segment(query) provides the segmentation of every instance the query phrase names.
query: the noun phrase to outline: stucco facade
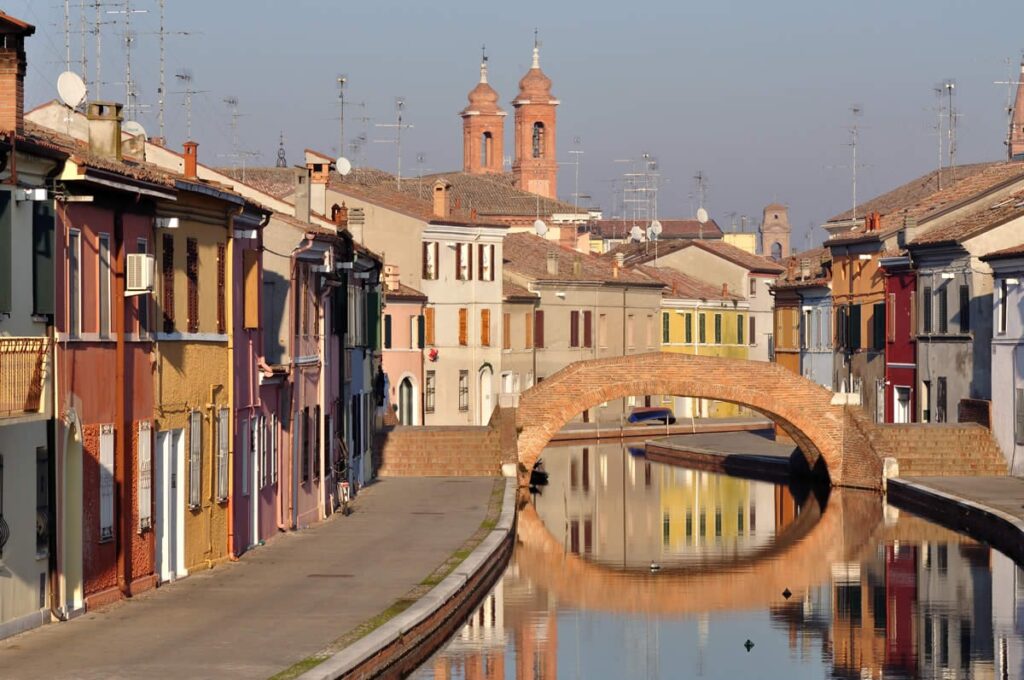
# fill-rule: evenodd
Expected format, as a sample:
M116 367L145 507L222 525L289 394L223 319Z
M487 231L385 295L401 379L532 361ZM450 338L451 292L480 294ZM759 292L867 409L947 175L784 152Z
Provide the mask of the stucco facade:
M1013 475L1024 475L1024 311L1024 285L1024 251L1018 248L984 258L992 269L994 281L990 304L994 324L991 342L992 392L992 430Z
M419 425L423 423L423 376L425 333L424 305L427 297L412 288L400 285L398 272L385 268L385 301L382 322L382 366L388 380L387 408L391 409L399 423L405 425Z

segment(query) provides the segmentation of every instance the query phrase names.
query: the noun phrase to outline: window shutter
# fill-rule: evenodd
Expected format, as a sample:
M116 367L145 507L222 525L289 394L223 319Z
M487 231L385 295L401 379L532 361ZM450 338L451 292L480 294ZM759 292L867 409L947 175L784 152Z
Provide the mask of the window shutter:
M923 319L922 320L923 332L927 334L932 332L932 288L928 286L923 287L922 304Z
M241 469L240 484L241 496L249 496L248 480L249 474L249 463L250 449L252 445L250 438L251 434L250 423L242 419L238 423L240 438L239 446L236 455L239 460ZM218 466L219 468L220 457L218 454ZM218 470L218 479L221 476ZM235 494L236 498L239 494Z
M473 277L473 251L472 244L466 244L466 254L467 260L466 271L466 275L465 279L470 281Z
M1018 446L1024 444L1024 388L1015 388L1015 442Z
M270 483L273 484L277 482L278 476L278 423L276 415L271 415L269 432L270 464Z
M544 348L545 344L544 339L544 310L536 310L535 314L534 335L534 343L537 348Z
M507 312L503 314L502 321L502 348L506 350L511 349L511 314Z
M230 425L230 413L228 408L221 408L218 413L218 439L217 462L217 501L222 502L227 501L229 494L229 459L231 432Z
M243 253L244 303L244 328L253 329L260 327L259 301L260 293L259 251L247 248Z
M849 349L853 351L861 349L861 305L854 304L849 307L848 326Z
M174 298L174 237L170 234L164 234L162 240L162 293L163 333L173 333L175 329Z
M586 348L593 348L593 312L588 310L583 312L583 346Z
M524 344L526 349L532 349L534 346L534 313L526 312L524 316L524 323L525 333Z
M424 280L430 280L429 263L429 250L432 245L428 242L422 242L422 264L421 275Z
M455 280L463 280L462 272L463 244L457 244L455 250L456 257L455 260Z
M380 349L380 331L381 317L380 294L377 290L373 290L366 295L366 310L368 330L367 347L375 350Z
M459 315L459 344L465 347L468 343L468 310L465 308L460 308L458 313Z
M744 321L745 323L744 315L740 314L741 315L737 315L737 344L741 345L744 344Z
M886 340L891 343L895 341L896 313L896 296L892 292L888 297L888 304L886 318Z
M938 302L938 318L939 332L944 333L948 332L948 286L942 286L937 290Z
M392 319L391 315L384 315L383 319L384 323L384 348L390 349L392 345Z
M202 447L202 425L203 417L201 412L193 411L190 416L189 451L189 507L197 510L201 504L201 469Z
M877 350L883 350L885 342L886 322L886 304L883 302L873 304L873 326L872 349Z
M909 335L912 339L916 335L918 322L917 321L917 306L916 291L910 291L909 324Z
M222 243L217 243L217 333L226 333L226 245Z
M430 278L436 281L439 277L440 269L439 246L439 243L435 241L430 244L433 252L433 266Z
M186 254L187 296L187 306L188 310L187 329L189 333L199 333L199 295L198 288L199 278L198 245L197 239L189 238L186 244L187 250Z
M425 343L427 345L435 345L435 309L432 307L428 307L424 309Z
M662 312L662 343L667 345L670 341L670 318L668 312Z
M138 506L139 532L152 528L152 425L150 421L141 421L138 425L137 440Z
M0 190L0 313L8 313L12 312L13 286L12 274L13 270L12 254L13 246L13 218L11 205L12 201L11 191Z
M495 281L495 272L497 263L495 257L495 244L488 244L490 259L489 257L490 262L489 275L488 281Z
M960 307L959 320L960 333L968 333L970 329L970 291L968 285L961 285L959 289L960 298L959 303Z
M752 316L749 319L749 334L748 341L750 345L756 345L756 318Z
M570 341L569 346L573 348L579 347L579 311L573 309L570 313Z
M33 312L38 315L54 315L54 298L55 263L54 258L54 235L55 229L54 208L51 201L33 202L33 243ZM3 197L10 194L0 194L0 233L2 230ZM0 281L1 290L5 281ZM5 238L0 234L0 242ZM0 263L3 258L0 254ZM0 245L1 251L4 245Z
M113 424L105 424L100 427L99 443L100 465L100 541L112 540L114 534L114 462L115 445L114 436L115 430Z
M478 244L478 280L483 281L485 280L484 262L485 262L484 249L488 246L485 244Z
M481 345L485 347L490 346L490 309L481 309Z
M417 316L417 347L422 350L425 346L425 318L423 314Z

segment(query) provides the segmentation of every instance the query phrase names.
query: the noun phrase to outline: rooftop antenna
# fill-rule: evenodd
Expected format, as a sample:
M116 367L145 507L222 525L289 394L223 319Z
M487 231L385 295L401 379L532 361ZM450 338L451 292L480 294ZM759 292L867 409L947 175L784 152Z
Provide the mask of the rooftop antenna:
M107 14L115 14L122 15L121 21L124 25L125 71L125 104L125 119L134 119L137 113L136 94L132 76L131 64L132 60L132 45L135 40L135 35L131 28L131 19L134 14L148 13L148 10L132 9L132 0L122 0L122 9L114 10L107 10Z
M223 102L227 105L231 112L231 116L229 124L231 132L231 141L232 155L238 158L239 150L239 143L237 130L238 128L238 119L243 115L238 112L239 101L236 96L230 95L223 98Z
M849 146L851 147L852 159L851 167L852 213L851 220L856 221L857 199L857 147L859 135L859 126L857 122L863 112L863 108L855 104L850 107L852 120L849 128L850 132L850 141Z
M339 106L339 154L344 153L345 146L344 123L344 111L345 107L344 94L344 89L347 82L347 74L339 74L336 78L337 88L338 86Z
M186 140L191 139L192 105L192 99L193 95L205 92L207 91L197 91L192 88L193 76L191 69L185 69L178 72L175 77L183 84L184 89L175 93L180 94L184 94L184 99L183 103L186 111Z
M580 148L581 144L581 136L574 136L573 143L578 147L569 151L569 153L574 155L575 159L574 165L575 185L573 195L573 201L574 209L578 212L580 194L579 189L579 180L580 168L584 151Z
M275 166L279 168L287 168L287 165L284 142L283 131L280 131L279 144Z
M953 97L956 85L954 80L946 79L941 86L945 93L948 101L947 112L948 116L947 133L947 142L948 164L952 176L956 173L954 169L956 148L955 133L956 121L958 116L955 111L953 105Z
M403 129L409 129L414 128L412 124L403 123L403 116L405 101L403 97L395 97L396 119L396 123L378 123L375 127L388 128L394 128L396 132L395 138L383 140L375 140L373 141L388 143L395 143L397 154L397 186L399 190L401 189L402 171L401 135Z
M104 14L103 3L99 0L92 0L90 5L94 10L94 19L91 31L94 37L95 42L94 47L94 61L93 96L97 99L102 99L101 92L101 86L103 85L101 69L102 65L102 26L107 24L116 23L116 21L103 21L102 18ZM86 3L83 2L82 7L87 7ZM83 34L83 44L85 39Z
M80 75L84 82L88 77L88 63L86 34L88 30L87 26L86 11L86 6L83 2L78 5L79 11L80 54Z
M191 36L197 33L192 31L167 31L165 27L165 6L166 0L159 0L159 29L157 33L159 40L159 73L158 106L159 137L164 138L165 134L166 83L165 37L169 35Z
M1010 73L1008 79L1004 81L994 81L994 85L1007 85L1007 100L1006 104L1007 122L1007 136L1004 143L1007 148L1008 159L1009 158L1012 135L1014 92L1014 87L1024 84L1019 80L1014 79L1018 73L1024 73L1024 54L1022 54L1020 72L1014 70L1015 65L1012 59L1008 57L1004 60Z
M64 32L65 54L65 72L70 71L71 67L70 22L70 5L69 0L64 0L63 5L63 24Z

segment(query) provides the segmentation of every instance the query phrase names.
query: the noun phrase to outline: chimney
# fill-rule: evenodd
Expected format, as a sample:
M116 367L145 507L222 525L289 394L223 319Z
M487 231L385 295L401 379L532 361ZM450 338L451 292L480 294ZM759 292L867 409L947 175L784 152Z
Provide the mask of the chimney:
M385 288L387 292L398 292L400 285L399 265L385 264L384 269L384 278Z
M197 179L197 150L198 144L193 141L186 141L183 145L184 166L183 170L184 178L192 180Z
M0 12L0 132L11 132L22 133L24 129L24 80L27 66L27 62L23 39L35 33L35 27Z
M331 220L335 225L341 229L348 229L348 217L349 211L344 201L340 206L333 204L331 211Z
M559 271L559 267L558 254L552 251L548 251L546 259L546 263L547 273L550 275L558 275Z
M97 156L111 160L122 161L121 137L122 104L114 102L95 101L88 103L87 112L89 143L89 152Z
M572 272L574 277L579 277L582 273L582 263L580 258L576 257L572 264Z
M905 211L903 218L903 239L904 243L900 245L912 242L918 234L919 229L916 216L911 216Z
M325 162L307 162L306 166L310 179L311 210L320 214L326 215L327 186L329 181L330 171L330 165Z
M310 222L310 191L309 172L307 168L303 167L294 169L294 217L303 222Z
M433 186L433 214L436 218L443 219L448 219L450 214L450 207L449 194L450 184L441 180L437 180Z
M624 253L619 252L614 254L613 275L614 278L618 278L620 270L624 267Z
M721 291L721 295L724 297L729 297L728 284L723 282Z

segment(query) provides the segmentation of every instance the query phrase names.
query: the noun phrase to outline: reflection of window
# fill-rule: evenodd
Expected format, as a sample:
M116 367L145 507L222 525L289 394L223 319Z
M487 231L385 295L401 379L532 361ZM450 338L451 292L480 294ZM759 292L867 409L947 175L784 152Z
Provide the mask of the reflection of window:
M544 124L540 122L536 122L533 124L532 135L532 158L544 158L544 141L545 131Z
M469 407L469 374L468 370L460 370L459 375L458 395L460 411L468 411Z

